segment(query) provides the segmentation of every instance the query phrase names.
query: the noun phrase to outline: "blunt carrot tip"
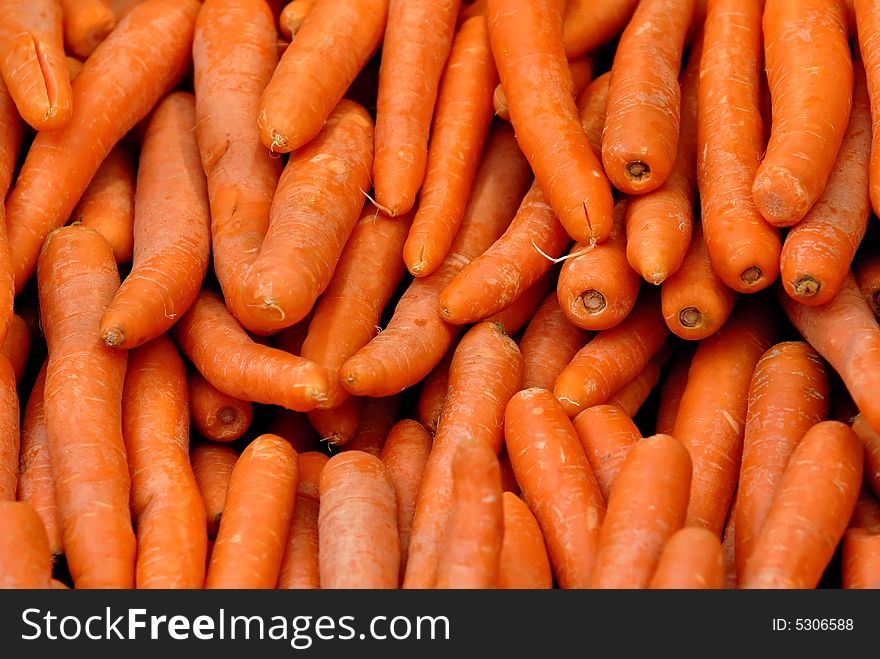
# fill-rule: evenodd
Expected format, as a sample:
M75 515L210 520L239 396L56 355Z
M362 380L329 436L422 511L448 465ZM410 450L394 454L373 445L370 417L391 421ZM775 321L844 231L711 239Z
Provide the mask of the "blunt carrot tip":
M116 348L120 346L124 341L124 333L119 327L112 327L102 330L101 337L102 341L107 347Z
M584 291L579 297L588 315L594 315L599 313L604 310L607 305L606 297L600 292L594 289L589 289L591 290Z
M219 410L217 414L218 421L223 425L228 425L234 423L238 417L238 413L236 409L230 406L225 406Z
M647 180L651 175L651 170L648 164L642 161L636 161L628 162L626 165L626 172L628 177L633 180L639 182Z
M793 287L793 292L796 297L801 298L811 298L818 294L821 288L821 283L814 278L808 275L804 275L794 282Z
M743 271L740 278L743 283L747 285L752 286L760 282L763 277L763 273L760 267L756 266L751 266Z

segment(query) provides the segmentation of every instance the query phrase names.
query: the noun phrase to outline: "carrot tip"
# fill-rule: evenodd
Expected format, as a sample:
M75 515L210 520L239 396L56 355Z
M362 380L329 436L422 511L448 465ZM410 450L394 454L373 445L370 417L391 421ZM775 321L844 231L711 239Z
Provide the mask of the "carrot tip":
M269 148L271 153L285 152L288 151L287 146L287 141L279 132L272 130L272 141Z
M589 290L582 292L579 298L583 305L588 315L596 315L605 309L607 305L606 297L600 292L594 289L589 289Z
M763 277L763 273L760 267L756 266L751 266L742 272L740 278L743 283L750 286L759 282Z
M686 307L679 312L679 322L683 327L690 328L694 328L702 326L704 323L704 317L701 311L695 307Z
M218 421L223 425L230 425L236 422L238 418L238 413L232 406L225 406L218 411L217 416Z
M114 327L102 331L102 335L101 337L103 342L107 347L114 348L119 347L124 341L124 333L120 328Z
M821 283L817 280L810 276L807 275L800 278L794 283L793 288L794 296L802 298L811 298L818 294L821 288Z
M626 164L626 172L628 177L636 181L641 181L651 176L651 170L647 163L640 161L633 161Z

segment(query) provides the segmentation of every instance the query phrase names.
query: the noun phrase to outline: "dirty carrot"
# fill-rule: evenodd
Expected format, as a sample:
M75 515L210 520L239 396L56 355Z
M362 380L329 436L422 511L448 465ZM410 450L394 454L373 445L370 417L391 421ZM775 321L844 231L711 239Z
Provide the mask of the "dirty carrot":
M207 442L200 442L191 446L190 455L190 460L192 468L206 511L208 538L215 539L224 508L229 481L233 469L239 457L238 452L230 445Z
M192 423L199 435L209 440L223 442L235 440L242 436L250 426L253 416L252 403L229 396L218 390L212 385L196 370L186 375L189 397L189 412Z
M325 455L315 452L305 452L298 455L298 480L293 514L286 547L276 588L285 589L319 589L320 583L318 527L319 511L319 483L320 475L328 459Z
M506 491L502 494L503 538L499 558L498 587L504 589L548 589L553 587L552 572L543 535L537 521L526 503L512 492Z
M117 22L116 15L105 0L59 0L62 9L63 17L64 42L67 50L83 60L89 57L114 28Z
M0 589L46 589L51 587L52 562L45 530L39 516L29 503L13 501L0 501L0 527L4 528L0 540Z
M307 413L308 420L318 433L321 439L335 446L343 445L350 441L356 432L359 423L362 398L358 397L349 397L336 407L331 409L321 409L317 408Z
M864 61L871 98L876 100L880 95L880 53L877 49L877 44L880 37L880 8L870 0L856 0L854 5L861 55ZM870 165L870 195L875 213L880 214L880 103L873 100L871 106L873 125L873 135Z
M719 537L704 528L688 527L680 530L671 537L664 548L655 572L648 586L653 589L723 589L725 584L723 553Z
M524 362L523 388L542 387L552 391L555 382L561 372L574 356L586 343L589 336L587 332L571 324L560 309L557 295L553 293L546 298L529 323L519 343Z
M608 0L601 2L595 2L591 0L569 0L566 5L564 17L563 42L567 57L574 58L591 51L609 41L623 29L631 17L638 0Z
M350 441L341 447L343 451L352 450L360 450L375 456L379 457L390 430L399 418L399 414L402 402L400 394L378 398L367 398L363 400L360 419L356 432Z
M610 404L590 406L573 419L573 425L604 497L608 501L614 483L626 458L633 448L642 438L641 433L632 420L619 406Z
M21 382L28 360L32 343L31 329L27 322L19 315L13 314L9 328L0 350L10 362L14 373L16 382Z

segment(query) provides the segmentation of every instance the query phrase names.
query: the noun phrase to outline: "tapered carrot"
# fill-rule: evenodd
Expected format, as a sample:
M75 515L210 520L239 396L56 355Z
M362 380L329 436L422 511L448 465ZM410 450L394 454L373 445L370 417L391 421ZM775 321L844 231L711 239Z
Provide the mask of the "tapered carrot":
M571 248L569 255L560 272L557 290L560 307L570 322L582 328L595 331L612 329L628 316L636 302L641 280L628 263L626 253L626 236L624 224L627 203L623 201L616 204L614 223L608 241L596 246L577 243Z
M872 99L876 99L880 93L880 54L877 49L877 44L880 37L880 8L870 0L857 0L854 5L861 56L864 60L869 90ZM870 168L870 194L875 214L880 214L880 104L875 100L871 104L871 108L873 124L872 132L873 138L872 142Z
M685 39L694 12L695 0L651 0L639 3L621 38L615 53L608 96L606 125L602 145L602 160L609 178L616 188L630 194L646 193L658 188L668 179L674 167L679 140L681 92L678 82Z
M262 403L276 404L297 411L309 411L325 398L327 389L327 377L322 368L315 363L274 348L263 346L253 341L231 315L218 294L203 289L194 305L172 329L178 344L203 376L215 387L224 393L239 399Z
M493 324L485 322L473 327L462 339L453 357L449 374L449 387L443 413L425 469L413 519L404 588L430 588L436 585L438 563L448 525L452 496L452 464L456 451L463 440L471 437L487 443L497 453L501 446L504 411L506 403L520 387L522 375L522 359L516 344Z
M20 316L14 313L7 334L0 349L9 361L12 367L16 382L20 382L24 373L30 354L32 339L30 325Z
M609 499L614 483L624 462L634 446L642 440L641 433L632 420L621 408L615 405L595 405L584 410L573 419L573 425L605 500Z
M289 442L294 448L298 454L317 451L320 443L320 436L310 423L307 414L293 411L278 407L274 409L266 432L280 436Z
M321 132L325 122L359 72L377 49L384 33L389 0L319 0L309 13L291 45L285 52L260 98L257 120L262 143L274 152L283 153L298 150Z
M728 286L740 292L752 292L766 287L777 278L781 243L778 230L767 223L756 208L752 193L752 184L765 149L764 124L761 112L761 83L763 66L761 28L764 0L711 0L705 25L700 72L697 133L697 174L703 231L713 269Z
M864 249L858 253L853 263L853 272L863 296L876 316L880 317L880 254L870 249Z
M569 61L569 69L571 74L573 85L573 94L576 97L589 85L593 78L594 60L589 56L585 56ZM500 84L498 84L493 94L493 104L496 116L509 121L509 105L506 94Z
M134 217L134 252L132 269L101 319L101 338L107 346L118 348L136 347L166 332L195 301L208 268L210 253L210 217L205 178L200 164L195 132L195 101L192 95L176 91L164 99L153 113L143 141L138 170Z
M134 241L133 229L135 194L135 165L132 157L125 145L119 144L113 149L102 163L71 214L71 221L78 222L101 233L110 244L118 263L127 263L131 261Z
M607 0L603 2L593 2L589 0L569 0L565 7L563 40L566 55L570 58L582 55L609 41L622 30L631 16L637 4L637 0Z
M332 409L314 409L307 413L308 420L318 433L321 439L335 446L343 445L352 439L357 430L360 418L362 398L358 397L350 397L338 406Z
M64 50L61 7L56 0L38 0L34 2L23 0L3 0L0 4L0 12L5 17L0 29L0 73L22 118L37 130L55 130L65 125L71 118L73 106L70 78L67 72Z
M852 428L861 441L864 447L864 460L865 480L875 494L880 490L880 433L875 432L868 424L865 419L861 414L857 414L853 420L852 424Z
M476 589L497 588L499 584L499 562L504 529L503 524L501 476L496 451L480 438L468 438L456 449L452 466L452 497L446 534L437 569L437 589Z
M25 409L21 433L20 466L17 498L31 504L41 519L46 533L53 561L57 561L63 554L63 544L53 477L51 467L45 421L43 394L45 379L45 362L36 379Z
M16 388L16 380L12 365L6 355L0 355L0 501L6 500L11 501L15 500L19 476L20 432L19 425L19 403Z
M499 558L499 588L508 589L548 589L553 587L552 572L542 532L537 521L526 503L515 494L506 490L502 495L503 521L503 538Z
M418 419L431 435L435 435L445 403L448 388L449 376L449 369L455 350L454 345L446 354L443 359L422 381L418 404Z
M687 384L689 369L693 356L692 346L688 345L685 351L677 351L674 359L668 370L664 375L659 397L657 415L655 426L655 434L672 434L680 403Z
M364 201L364 191L369 188L373 130L372 121L364 108L350 100L342 100L326 121L320 135L291 157L280 179L270 210L269 227L257 257L251 265L244 283L244 300L259 325L260 333L267 333L293 325L306 315L329 283L346 241L358 220ZM335 0L329 4L339 6Z
M358 395L383 396L398 392L422 379L443 357L461 328L443 322L438 303L439 294L465 264L483 252L501 235L515 213L528 184L528 166L509 127L498 124L488 139L461 227L443 265L430 276L416 279L400 299L386 328L345 363L340 372L344 386L350 392Z
M530 322L518 344L524 359L523 388L542 387L552 391L556 379L580 348L587 342L588 333L569 322L560 308L557 295L554 293L547 297Z
M412 207L425 175L429 136L432 116L442 107L438 95L438 87L452 46L460 0L387 0L387 25L383 41L376 112L376 158L372 168L377 202L389 210L392 216L408 212ZM490 82L482 102L490 118L487 102L495 82ZM408 261L411 269L414 263Z
M548 390L534 388L521 391L512 398L506 408L504 426L505 440L517 480L522 487L524 496L542 529L556 580L561 588L585 588L589 586L595 563L600 531L606 508L600 488L581 447L576 433L564 410Z
M395 588L398 583L400 560L400 542L397 529L395 491L390 477L381 459L359 451L349 451L335 456L328 461L321 473L319 482L320 504L318 526L320 574L321 587L327 589L352 588ZM358 492L358 497L352 497L351 492Z
M189 413L192 423L199 435L209 440L222 442L235 440L242 436L250 426L253 416L253 410L250 402L234 398L218 390L212 385L196 370L187 375L189 402Z
M110 302L119 285L118 267L108 242L94 230L75 226L57 229L50 234L40 254L37 274L41 320L48 348L48 360L44 393L44 411L52 474L54 481L66 559L76 588L130 588L134 586L135 541L129 508L130 481L122 432L121 403L127 354L104 346L97 337L101 311Z
M340 382L338 372L343 363L376 336L381 315L391 298L405 271L401 253L409 225L409 217L390 218L367 204L346 243L329 284L317 302L300 355L322 365L328 370L329 385L328 398L320 407L325 408L339 407L349 395Z
M105 0L59 0L63 15L64 40L66 49L82 59L88 58L110 33L116 25L117 21L116 15Z
M564 2L557 0L546 2L510 0L489 0L487 18L491 43L501 81L509 101L511 123L516 130L518 140L535 173L536 178L559 220L573 239L585 243L605 240L611 231L613 208L610 185L580 125L572 91L573 84L561 40Z
M404 418L391 429L379 455L385 465L394 487L397 504L397 526L400 539L401 561L401 580L405 571L407 561L409 542L413 518L422 477L432 444L432 437L420 423Z
M862 479L863 447L853 431L847 425L834 421L824 421L812 427L794 450L779 483L777 492L741 577L740 588L815 588L845 531L858 497Z
M328 459L325 455L315 452L306 452L298 455L298 480L293 514L286 547L276 588L289 589L316 589L320 587L318 524L319 514L319 483L320 475Z
M703 528L689 527L680 530L671 537L665 546L649 587L653 589L723 589L725 582L722 548L718 536Z
M131 500L137 535L136 588L201 588L204 582L207 551L206 511L189 460L189 421L186 371L176 347L169 337L162 336L134 350L129 357L123 393L123 431L131 480Z
M281 161L270 154L261 143L256 123L260 95L270 79L278 60L273 16L263 0L206 0L200 10L193 38L193 58L197 124L196 131L210 198L213 264L228 307L243 326L253 330L259 325L251 316L242 298L242 282L248 267L257 254L268 227L270 205L281 173Z
M293 0L285 5L279 18L279 30L282 36L291 39L300 29L306 17L316 3L316 0Z
M802 342L784 342L774 346L764 353L755 368L750 385L738 490L736 557L738 573L742 574L774 499L780 479L793 451L809 429L826 418L829 406L829 381L824 363L810 346Z
M39 516L29 503L12 501L0 501L0 525L3 529L0 539L0 589L46 589L51 587L52 562L45 530Z
M352 450L359 450L370 454L379 457L390 430L398 419L402 401L400 395L378 398L367 398L363 401L360 419L357 430L351 440L341 447L343 451Z
M661 290L662 311L667 325L672 332L682 338L692 340L704 339L717 331L725 323L732 311L738 294L726 285L713 269L701 226L697 223L688 249L679 269L663 283Z
M649 294L643 297L627 318L614 328L599 333L579 351L558 377L554 386L554 393L570 417L574 416L582 410L593 405L604 403L625 384L637 376L663 344L668 332L659 309L659 296Z
M671 358L671 350L662 349L656 354L636 377L613 394L607 403L619 406L627 416L634 417L650 395L660 380L661 372L666 363Z
M795 4L782 0L767 0L763 15L766 67L773 108L772 128L766 154L757 172L752 189L757 208L770 223L779 226L790 226L799 222L821 196L832 170L846 130L852 104L853 68L848 41L847 17L842 3L807 0ZM826 89L830 85L836 90L834 95L817 94L817 90ZM813 47L817 39L824 45L821 49Z
M869 306L862 296L852 275L848 275L836 296L824 305L813 307L799 304L783 294L778 296L791 322L804 338L831 366L840 376L862 415L875 431L880 432L880 401L875 394L880 388L880 329Z
M611 72L609 71L594 79L582 92L576 99L580 121L591 147L597 158L601 158L602 138L606 117L607 99L611 76Z
M789 231L783 246L780 263L781 279L787 293L802 303L812 305L824 304L832 298L849 272L854 255L865 234L871 210L868 188L871 137L870 101L866 87L864 69L860 62L854 64L854 90L849 125L824 190L816 203L799 223Z
M271 589L276 585L291 523L295 499L298 474L297 454L287 441L273 435L262 435L253 440L242 453L232 472L222 516L206 574L205 588L235 589L242 588Z
M190 452L190 459L194 475L201 494L206 512L208 538L215 539L224 508L229 481L233 469L239 457L238 453L232 446L210 442L201 442L192 446Z
M537 281L527 288L507 307L488 317L486 321L499 325L509 336L516 336L522 328L526 326L535 315L540 306L553 289L557 279L555 270L545 274Z
M681 399L672 434L681 440L690 453L693 465L693 476L687 522L688 526L702 526L721 536L739 474L750 383L755 368L762 355L770 346L777 332L776 319L761 300L745 299L722 329L700 343L690 366L686 388Z

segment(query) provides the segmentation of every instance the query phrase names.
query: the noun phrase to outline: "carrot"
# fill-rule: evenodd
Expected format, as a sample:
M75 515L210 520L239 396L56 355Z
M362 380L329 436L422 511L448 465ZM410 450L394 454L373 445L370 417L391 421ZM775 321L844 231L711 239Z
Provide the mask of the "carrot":
M0 80L0 124L3 128L0 132L0 199L5 200L15 170L23 135L23 128L19 113L1 77ZM5 212L5 205L0 202L0 340L4 340L12 322L15 292L13 278L12 257L6 229Z
M568 321L561 309L556 294L552 293L541 305L528 325L519 343L524 362L523 388L542 387L551 391L557 378L578 351L588 340L588 333Z
M63 544L48 445L45 420L43 394L46 372L44 363L36 379L25 409L21 432L20 467L17 499L31 504L41 519L46 533L53 562L57 562L63 554Z
M256 121L260 97L277 64L276 34L272 15L263 0L205 0L199 13L193 37L194 86L196 99L196 132L203 168L206 174L211 213L213 266L229 309L244 326L253 331L259 324L243 301L242 289L244 276L257 254L268 227L270 206L281 171L281 161L268 153L261 143Z
M327 378L320 365L277 349L255 343L229 313L220 297L211 291L203 290L191 308L172 329L178 345L205 378L220 391L235 398L261 403L275 404L297 411L309 411L326 397Z
M880 254L872 250L866 249L856 255L853 265L853 272L863 296L870 306L875 316L880 317Z
M842 3L808 0L793 4L784 0L767 0L763 16L766 68L773 108L772 128L765 156L757 172L752 188L755 204L767 221L777 226L790 226L800 222L820 197L831 174L846 131L852 103L853 67L848 41L847 19ZM831 96L818 91L830 88L836 91ZM815 48L815 43L821 43L823 48Z
M660 379L662 368L671 356L671 351L661 349L635 378L623 386L609 399L608 403L620 407L628 417L634 417L653 391Z
M383 41L376 109L376 157L372 167L377 203L388 209L392 216L408 212L412 207L425 176L428 145L432 116L442 107L438 94L438 87L452 46L460 0L387 0L387 24ZM492 71L481 105L485 106L484 133L491 115L488 105L488 97L494 84ZM414 263L407 259L407 264L412 270ZM486 40L484 26L482 40Z
M50 234L40 254L37 276L41 318L48 349L48 358L44 395L45 424L66 559L76 588L133 588L135 578L135 541L129 508L130 480L122 431L121 406L127 353L107 348L97 339L101 312L114 295L120 283L115 259L107 241L94 230L76 226L57 229Z
M438 563L440 559L452 504L453 468L454 457L461 442L470 437L486 442L496 453L500 450L505 405L520 387L522 375L522 359L516 344L494 324L485 322L475 326L463 337L456 350L450 367L448 394L433 445L425 467L414 514L404 584L404 588L430 588L436 586Z
M452 498L447 531L437 569L437 589L478 589L497 588L499 584L499 564L503 533L502 491L500 469L496 453L489 445L478 438L469 438L461 442L454 455L452 466Z
M22 118L36 130L55 130L62 127L71 119L73 104L70 79L67 73L63 39L61 6L54 0L3 0L0 4L0 13L5 17L0 30L0 73Z
M862 528L848 528L844 535L842 553L842 577L841 586L846 589L875 589L880 587L880 536L876 531Z
M394 487L397 504L397 526L400 539L401 563L401 581L405 571L413 517L424 470L432 444L432 437L420 423L404 418L392 428L382 448L380 458L385 465Z
M501 235L513 216L528 184L528 168L509 126L497 125L488 140L459 232L443 265L430 276L414 280L398 303L386 328L344 364L340 372L344 387L355 395L384 396L396 393L420 381L439 363L461 329L445 323L439 311L438 298L440 293L466 263L484 251Z
M397 587L400 565L400 543L396 520L396 503L393 483L382 461L377 457L358 451L349 451L335 456L328 461L321 473L319 483L320 506L318 524L320 576L321 587L327 589L359 589L393 588ZM352 497L351 492L358 492L358 497Z
M45 589L51 587L52 562L47 537L40 518L32 506L26 502L0 501L0 528L4 529L0 537L0 589Z
M785 239L780 260L781 279L787 293L801 303L812 305L824 304L832 298L849 272L855 253L865 234L871 210L871 204L868 189L871 136L870 101L866 87L863 66L857 61L854 67L854 90L849 125L824 190L816 203L799 223L791 229Z
M588 55L575 59L569 60L569 68L572 78L574 94L575 98L589 85L593 78L593 71L594 63L592 58ZM493 94L493 104L496 116L509 121L509 104L505 93L502 86L498 83Z
M626 319L614 328L599 333L577 353L555 381L554 392L569 416L574 416L585 408L604 403L625 384L637 376L663 344L668 332L660 314L658 296L649 294L640 301Z
M688 249L679 269L663 283L661 290L661 301L663 315L669 330L681 338L691 340L702 340L718 331L728 319L736 302L737 293L726 285L713 269L701 225L697 223Z
M829 403L829 381L824 363L810 346L802 342L784 342L774 346L762 355L752 375L749 391L738 492L736 551L737 571L742 574L775 496L780 479L792 453L805 434L811 427L827 418Z
M700 72L697 129L697 177L700 196L704 237L713 269L728 286L740 292L752 292L766 287L777 278L781 242L778 230L767 223L757 209L752 193L752 184L765 150L764 123L761 112L762 51L761 26L764 0L712 0L706 18Z
M9 361L12 367L16 382L21 382L30 354L32 339L30 326L20 315L13 314L7 335L2 345L2 353Z
M274 409L267 428L266 432L280 436L289 442L299 454L316 451L319 447L320 438L317 432L311 425L306 414L285 409L280 407Z
M687 384L689 368L693 357L693 344L688 344L683 351L678 351L669 368L664 374L658 402L657 417L655 423L655 434L671 434L673 429L680 405L680 402Z
M858 32L857 34L861 55L864 59L869 91L872 99L871 107L873 126L872 132L873 138L872 142L870 166L870 195L875 213L880 214L880 104L876 100L880 91L880 55L877 50L877 40L880 36L880 8L870 0L856 0L854 6Z
M616 188L629 194L639 194L656 190L668 179L674 167L679 140L681 92L678 81L686 35L694 13L695 0L649 0L639 3L622 36L615 52L607 104L607 116L602 145L602 160L609 179Z
M232 441L242 436L250 426L253 416L253 410L250 402L237 399L221 392L212 385L196 370L187 375L187 382L189 397L189 414L196 431L204 438L219 442Z
M725 581L722 548L718 537L706 529L694 527L687 527L676 532L669 540L664 548L655 572L648 586L653 589L723 589Z
M325 455L315 452L305 452L298 455L298 481L293 514L286 547L276 588L289 589L315 589L320 588L318 524L319 514L319 495L318 491L320 475L328 459Z
M78 76L81 71L83 66L83 62L75 57L67 56L65 59L70 82L72 83L74 79Z
M317 136L358 73L376 51L382 38L388 12L388 0L319 0L309 13L291 45L284 53L260 99L257 120L262 143L273 152L282 153L298 150Z
M360 419L356 432L350 441L341 447L343 451L354 450L359 450L370 454L379 457L390 430L398 419L401 405L401 396L397 395L379 398L367 398L363 401Z
M302 347L308 332L309 325L311 321L312 314L308 314L302 320L289 327L279 331L275 334L264 336L258 336L254 339L264 345L276 348L285 352L295 355L299 355L302 351Z
M576 433L564 410L549 391L538 388L522 390L512 398L506 408L504 426L505 440L517 480L522 487L524 496L541 527L556 580L561 588L585 588L589 586L595 563L600 531L606 508L600 488L581 447Z
M525 502L513 493L506 491L502 493L503 525L503 538L499 558L498 577L499 587L505 589L548 589L553 587L553 577L545 543L539 524Z
M115 27L117 22L116 16L105 0L59 0L63 15L64 39L65 45L68 51L85 61L106 38Z
M509 492L519 496L522 492L522 488L518 484L508 452L505 444L503 443L498 457L501 471L502 485L503 492Z
M784 294L778 296L791 322L804 338L830 365L841 377L846 387L864 418L875 431L880 432L880 404L875 393L880 389L880 329L867 303L862 296L852 275L848 275L836 296L824 305L813 307L796 303Z
M381 69L374 178L378 202L386 205L399 214L411 205L421 184L418 207L402 253L409 272L418 277L429 275L441 266L452 245L462 220L492 118L492 90L499 80L490 48L485 16L477 16L465 22L456 35L440 85L435 110L431 94L425 94L413 105L408 97L406 74L402 71L385 75L386 54ZM406 0L392 0L391 6L401 5L407 7L406 12L429 11L443 20L446 6L458 5L458 0L438 2ZM405 63L406 69L426 84L430 84L431 66L421 67L409 58ZM412 125L403 132L397 133L408 124L419 124L431 110L434 114L425 166L422 142L427 142L427 126ZM431 39L418 40L408 48L426 48L434 38L446 39L442 29ZM399 48L396 41L388 42L382 49L393 58L401 56L395 50L385 51L388 45ZM380 124L385 117L385 138L381 139ZM393 121L401 124L392 130L389 126ZM396 68L402 68L401 64L392 59ZM432 104L423 110L424 103Z
M180 78L188 62L194 21L200 5L196 0L147 0L128 15L106 40L96 56L90 57L73 85L73 115L63 128L49 132L41 131L34 140L7 204L7 222L15 276L16 291L20 292L34 271L40 247L50 231L66 220L102 162L114 146L155 104Z
M277 436L265 434L253 440L243 451L231 473L223 513L207 570L205 589L270 589L276 587L293 512L298 476L297 454L288 442Z
M367 203L344 248L329 284L317 303L299 354L320 364L328 370L329 382L328 400L321 404L321 408L336 408L344 402L349 395L340 382L339 370L343 363L376 336L381 315L395 291L405 271L401 255L409 224L410 217L390 218Z
M258 333L269 333L297 323L310 311L319 295L327 288L344 246L361 213L372 160L373 124L365 109L352 101L342 100L327 120L319 136L291 157L282 174L270 209L269 227L257 257L251 265L244 282L244 301L259 324ZM333 0L332 5L339 6L340 2Z
M134 240L133 229L135 194L135 166L132 156L124 145L118 144L110 152L97 171L71 214L71 221L80 223L101 233L110 244L118 263L129 263L132 259Z
M582 127L593 151L597 158L601 158L602 136L606 119L607 96L610 85L611 72L609 71L594 79L577 97L576 102Z
M337 407L332 409L314 409L307 413L308 420L318 433L321 439L335 446L343 445L352 439L357 430L359 422L362 399L358 397L349 397Z
M862 445L849 426L835 421L825 421L813 426L794 450L778 485L777 492L741 577L740 588L815 588L845 531L859 495L862 478Z
M681 399L672 434L681 440L690 453L693 465L693 474L687 520L687 525L704 527L721 536L739 474L750 383L758 361L772 343L777 331L777 321L760 300L746 299L720 330L699 344L689 369L687 384Z
M189 422L187 387L185 367L171 339L163 335L134 350L129 357L123 393L123 431L131 480L131 505L137 534L136 588L201 588L204 582L207 547L206 512L189 459Z
M597 246L578 243L573 246L560 272L557 290L560 307L570 322L584 329L599 331L613 328L629 315L635 305L640 285L640 278L627 262L624 218L628 204L624 200L615 206L614 223L608 240Z
M449 369L455 350L454 345L446 354L443 359L422 381L418 404L418 419L433 437L436 432L445 403L448 387Z
M602 2L594 2L590 0L569 0L565 7L563 41L566 53L569 58L576 57L588 52L609 41L622 30L630 18L637 4L637 0L606 0Z
M109 4L113 11L118 21L120 21L136 6L146 0L109 0Z
M629 416L617 405L595 405L584 410L573 419L573 425L598 483L604 499L609 500L613 485L629 453L642 439L641 433Z
M503 87L508 97L511 122L517 133L517 138L535 173L535 177L559 220L573 239L584 243L604 241L608 236L612 225L613 205L610 186L580 124L573 96L573 83L561 42L564 2L560 0L546 2L511 0L489 0L487 18L492 49Z
M736 589L738 586L738 570L736 562L736 543L737 539L736 532L736 513L739 495L739 489L734 495L721 539L723 556L724 572L724 589Z
M210 218L205 179L200 165L195 133L195 100L191 94L176 91L164 99L152 114L143 143L138 169L133 230L135 238L132 269L102 317L100 331L102 340L109 348L135 348L167 331L195 301L208 267L210 255Z
M306 17L310 12L316 3L316 0L295 0L286 4L279 18L279 29L281 33L285 38L290 39L295 36L301 27Z
M875 494L880 490L880 433L875 432L868 424L865 419L861 414L856 414L852 424L852 428L864 446L864 458L865 480Z
M552 291L557 279L555 272L548 272L521 293L510 305L487 318L487 321L500 326L509 336L516 336L522 328L526 326L533 317L542 303Z
M212 540L216 537L225 504L229 481L232 471L239 457L238 453L232 446L210 442L199 442L190 448L190 459L195 479L202 497L206 512L208 537Z

